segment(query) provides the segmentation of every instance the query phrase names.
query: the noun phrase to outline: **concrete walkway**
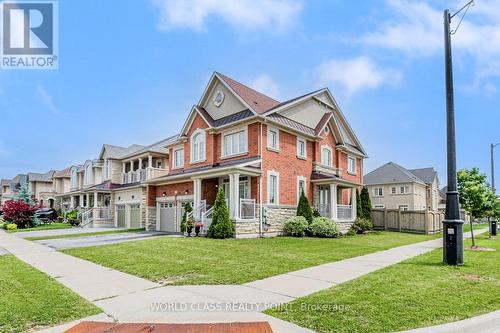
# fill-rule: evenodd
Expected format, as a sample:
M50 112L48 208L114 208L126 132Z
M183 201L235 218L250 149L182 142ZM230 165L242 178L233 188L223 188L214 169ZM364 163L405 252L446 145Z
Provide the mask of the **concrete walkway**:
M162 236L163 237L182 237L178 235L171 235L159 232L143 231L133 232L101 235L93 235L70 238L65 238L41 240L35 241L37 243L56 249L62 249L86 247L104 245L114 244L132 241L149 239L149 238Z
M60 282L103 309L105 313L120 322L196 322L269 321L275 333L286 332L312 332L298 326L261 313L265 309L292 301L296 298L311 294L427 252L442 246L442 238L395 248L388 250L284 274L241 285L195 286L172 286L162 287L155 283L57 252L45 246L31 242L0 232L0 244L23 261L54 277ZM474 233L479 234L487 230L481 230Z

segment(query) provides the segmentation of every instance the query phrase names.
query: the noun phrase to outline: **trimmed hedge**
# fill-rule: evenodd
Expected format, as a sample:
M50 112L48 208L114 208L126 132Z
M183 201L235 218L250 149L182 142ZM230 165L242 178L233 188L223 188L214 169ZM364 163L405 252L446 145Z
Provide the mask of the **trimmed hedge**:
M301 216L294 216L296 217L291 217L285 220L283 227L283 230L286 234L297 237L303 237L306 233L308 229L309 225L308 222L305 217Z
M309 227L309 231L311 235L316 237L331 238L335 238L341 235L340 229L336 223L336 222L325 217L315 217Z

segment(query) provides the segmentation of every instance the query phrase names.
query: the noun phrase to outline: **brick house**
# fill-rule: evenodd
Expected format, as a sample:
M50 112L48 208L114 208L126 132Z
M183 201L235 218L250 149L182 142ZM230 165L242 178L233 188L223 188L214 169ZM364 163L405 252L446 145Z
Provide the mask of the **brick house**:
M366 153L328 89L322 89L282 102L273 99L215 71L198 103L193 106L179 134L165 146L168 151L168 174L142 182L146 187L146 198L145 225L150 230L178 232L185 203L190 202L194 206L193 216L203 221L207 230L211 220L212 207L219 186L224 188L231 217L234 223L237 237L254 237L260 235L275 235L280 233L282 223L286 217L294 215L300 192L304 190L310 202L321 214L337 221L346 229L356 219L356 198L355 189L363 184L363 163Z

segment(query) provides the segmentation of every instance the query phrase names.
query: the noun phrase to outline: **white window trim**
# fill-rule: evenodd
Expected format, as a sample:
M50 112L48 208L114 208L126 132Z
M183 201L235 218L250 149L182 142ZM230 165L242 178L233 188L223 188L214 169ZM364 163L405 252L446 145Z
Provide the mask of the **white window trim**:
M405 204L401 205L399 205L398 208L398 210L404 211L408 211L409 209L409 205Z
M303 159L307 159L307 141L305 138L298 136L297 137L296 145L297 151L296 153L298 158ZM299 142L303 142L304 144L304 155L300 155L299 146Z
M384 188L379 186L380 187L376 187L372 188L372 193L373 197L383 197L384 195ZM382 189L382 194L379 194L380 191L377 191L380 189ZM375 194L375 189L377 190L376 192Z
M332 148L331 148L327 145L322 145L321 148L321 165L329 167L333 167L334 163L333 162L333 152ZM324 149L329 150L330 154L330 165L324 164L323 157L323 151Z
M172 164L172 169L179 169L184 167L184 147L176 147L178 148L173 148L172 153L173 157ZM181 160L182 164L178 166L178 165L174 164L176 163L176 157L175 159L176 151L180 151L181 150L183 151L182 155L182 159Z
M372 208L377 209L385 209L385 205L381 204L376 204L372 206L374 207Z
M352 155L348 155L347 158L347 172L352 175L356 175L357 174L356 169L357 171L357 159L356 157ZM350 163L350 159L353 159L354 161L354 171L350 171L349 168Z
M273 171L268 171L267 174L267 204L270 205L279 205L279 200L280 188L279 184L280 184L279 176L279 172ZM272 176L276 176L276 202L272 204L270 202L270 177Z
M192 134L190 138L190 162L191 164L196 163L198 163L206 161L206 134L205 130L197 128ZM194 149L194 143L193 139L197 134L201 134L203 145L204 145L203 154L200 159L194 159L194 153L193 155Z
M243 126L245 127L240 127L227 131L222 132L221 134L220 147L221 155L221 159L234 157L243 155L248 154L248 126ZM229 155L225 155L224 146L225 137L229 135L234 134L238 132L242 132L243 131L246 138L246 146L244 150L244 151L237 153Z
M304 192L306 195L307 197L307 178L303 176L297 176L297 185L296 189L297 193L297 204L298 204L300 197L301 194L299 190L300 188L299 184L301 180L302 181L304 182Z
M280 151L280 142L279 138L280 136L279 129L275 127L269 126L267 126L267 149L275 151ZM270 136L270 132L272 131L276 133L276 147L272 147L271 145Z

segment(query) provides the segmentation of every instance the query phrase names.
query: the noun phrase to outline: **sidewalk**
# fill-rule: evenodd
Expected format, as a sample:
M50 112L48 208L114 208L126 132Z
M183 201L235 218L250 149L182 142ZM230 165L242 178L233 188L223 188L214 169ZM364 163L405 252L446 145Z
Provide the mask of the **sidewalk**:
M296 298L311 294L405 260L420 254L428 252L442 246L442 238L403 246L379 252L287 273L241 285L162 286L158 284L55 251L45 246L31 242L0 232L0 244L20 259L55 278L60 282L95 304L114 319L120 322L169 322L173 323L194 322L269 321L275 332L312 332L295 325L261 313L266 308L290 302ZM221 306L215 311L202 311L204 306ZM488 230L475 230L476 235ZM158 306L160 310L151 310L154 305ZM244 307L243 311L237 306Z

